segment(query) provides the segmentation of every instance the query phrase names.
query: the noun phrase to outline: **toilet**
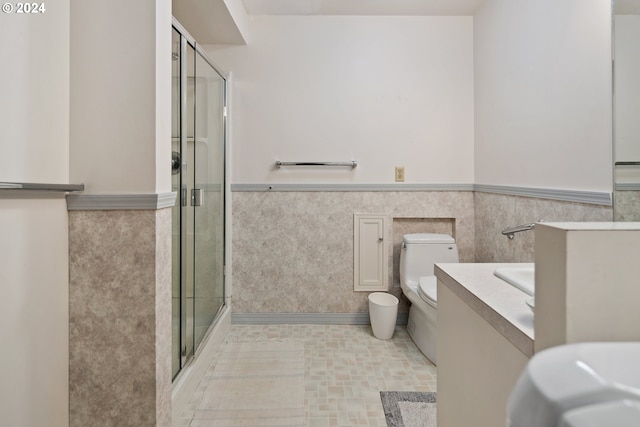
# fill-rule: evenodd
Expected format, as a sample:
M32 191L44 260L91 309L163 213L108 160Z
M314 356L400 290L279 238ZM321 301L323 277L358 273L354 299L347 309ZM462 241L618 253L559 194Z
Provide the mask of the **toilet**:
M428 359L437 364L436 337L437 329L437 280L434 274L434 263L455 263L459 262L457 246L454 238L446 234L419 233L404 235L400 257L400 283L403 293L411 303L408 320L407 329L409 334L417 346Z

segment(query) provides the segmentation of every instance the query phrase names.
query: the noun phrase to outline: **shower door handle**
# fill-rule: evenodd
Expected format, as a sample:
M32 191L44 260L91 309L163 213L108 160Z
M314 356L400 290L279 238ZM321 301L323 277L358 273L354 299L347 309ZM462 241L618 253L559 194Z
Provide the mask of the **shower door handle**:
M201 189L196 188L191 190L191 205L195 207L201 206L203 202L203 190Z
M188 189L185 188L181 189L181 197L180 195L181 201L180 199L182 207L183 206L187 206L187 190Z

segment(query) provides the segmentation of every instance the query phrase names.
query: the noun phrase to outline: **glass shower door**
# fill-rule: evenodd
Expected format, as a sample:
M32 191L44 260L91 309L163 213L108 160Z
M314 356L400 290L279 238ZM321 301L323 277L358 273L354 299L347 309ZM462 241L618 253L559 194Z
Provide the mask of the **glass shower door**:
M173 28L172 41L172 120L171 126L172 130L172 140L171 144L172 154L171 166L172 182L172 191L177 194L176 202L172 209L172 377L179 372L182 365L181 358L181 347L182 327L181 316L182 250L184 246L182 242L182 222L181 181L182 159L181 136L182 127L181 122L182 111L181 100L181 58L182 54L180 34Z
M225 117L226 81L209 62L192 40L188 39L174 27L173 35L172 100L172 186L178 197L173 208L172 256L173 260L172 296L173 309L172 368L174 378L196 353L198 347L215 321L224 304L224 292L225 154Z
M189 195L193 180L192 150L195 131L195 92L194 88L195 72L195 49L174 27L172 45L172 168L172 189L177 195L175 204L172 210L172 370L174 378L195 352L194 333L195 329L193 263L194 254L193 235L193 208L189 202Z
M196 67L195 86L195 136L193 144L194 186L192 193L194 232L194 253L195 329L195 348L199 345L224 303L224 187L225 146L224 142L225 128L225 81L200 53L196 51L195 63Z

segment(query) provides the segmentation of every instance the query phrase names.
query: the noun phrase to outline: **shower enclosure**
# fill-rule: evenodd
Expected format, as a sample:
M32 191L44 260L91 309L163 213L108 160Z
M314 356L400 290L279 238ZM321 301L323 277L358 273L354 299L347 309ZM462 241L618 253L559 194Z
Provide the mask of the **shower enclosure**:
M198 45L178 23L174 20L172 46L172 186L177 195L176 204L173 208L172 245L172 307L173 323L172 346L172 371L174 378L194 355L224 306L224 263L225 161L226 83L226 78L215 68Z

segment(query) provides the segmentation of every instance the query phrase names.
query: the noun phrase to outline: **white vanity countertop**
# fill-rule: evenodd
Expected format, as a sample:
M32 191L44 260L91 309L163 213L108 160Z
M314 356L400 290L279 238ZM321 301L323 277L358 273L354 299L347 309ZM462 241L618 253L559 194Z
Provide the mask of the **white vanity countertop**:
M534 263L440 263L435 266L435 277L452 291L527 357L532 357L534 350L534 319L532 311L525 302L530 296L521 291L494 275L495 269L501 267L533 267Z

